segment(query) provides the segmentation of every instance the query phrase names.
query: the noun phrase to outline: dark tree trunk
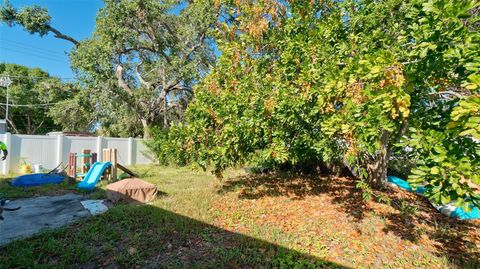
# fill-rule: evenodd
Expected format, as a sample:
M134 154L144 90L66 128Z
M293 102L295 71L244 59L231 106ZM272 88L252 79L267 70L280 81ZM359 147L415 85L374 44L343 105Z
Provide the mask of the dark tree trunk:
M387 180L387 172L389 157L389 145L390 133L383 129L382 133L380 149L379 149L367 164L368 179L371 185L376 188L385 188Z

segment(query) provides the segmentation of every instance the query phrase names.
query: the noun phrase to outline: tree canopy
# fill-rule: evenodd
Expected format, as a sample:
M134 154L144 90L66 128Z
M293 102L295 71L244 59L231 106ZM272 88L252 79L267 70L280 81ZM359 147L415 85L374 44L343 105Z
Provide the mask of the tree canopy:
M9 131L20 134L44 134L51 131L57 131L63 129L60 123L57 119L57 115L66 113L64 110L57 114L56 112L62 102L69 102L66 100L71 100L77 91L76 85L62 82L58 78L52 77L46 72L38 68L30 68L15 64L0 63L0 76L9 76L12 81L9 93L9 111L8 120ZM0 112L0 118L5 118L6 90L0 92L1 107Z
M441 204L452 202L466 207L479 204L480 164L480 5L474 0L447 1L443 0L361 0L357 1L313 0L278 1L272 0L239 1L235 0L182 1L131 0L125 1L105 0L105 5L98 14L94 33L89 39L78 41L53 28L47 11L39 6L28 7L18 10L7 3L0 12L1 20L9 25L19 24L29 32L44 35L52 32L56 37L72 42L76 47L71 53L72 65L82 82L101 128L105 133L136 132L141 128L147 138L152 126L157 126L151 145L161 161L180 164L196 163L205 169L211 166L218 176L228 166L255 164L276 167L344 167L360 179L359 186L384 187L391 161L401 160L410 183L415 186L426 184L428 197ZM213 41L222 55L215 62ZM83 98L64 103L75 107Z
M115 119L130 119L129 124L141 124L144 134L148 137L148 131L153 124L161 123L165 129L169 127L169 121L181 118L186 105L193 95L192 85L199 80L213 63L214 57L212 41L208 36L208 31L216 19L215 13L210 7L211 1L171 1L141 0L122 1L104 0L104 6L97 15L95 29L91 38L80 41L62 33L51 26L51 19L47 10L38 6L26 7L18 10L7 2L0 12L1 20L11 26L17 24L22 25L27 32L43 36L51 32L57 37L72 42L76 47L71 53L72 66L88 90L93 99L104 98L96 101L97 116L113 116L113 118L99 118L100 123L108 123ZM102 106L112 100L118 106L125 106L111 113L111 105ZM106 131L111 125L105 124L102 128Z
M168 134L161 132L155 145L160 159L180 163L196 162L205 169L212 164L217 175L228 166L251 163L275 166L287 165L291 166L325 162L347 166L353 173L374 186L381 187L385 185L388 165L393 158L405 157L414 164L413 170L408 171L410 183L416 185L427 183L427 196L442 204L452 202L467 207L471 203L479 204L475 190L480 182L480 148L479 144L480 118L480 43L478 3L470 0L452 1L433 0L337 1L262 1L216 1L224 20L218 26L216 36L222 54L216 66L196 89L196 97L187 110L186 122L172 127Z

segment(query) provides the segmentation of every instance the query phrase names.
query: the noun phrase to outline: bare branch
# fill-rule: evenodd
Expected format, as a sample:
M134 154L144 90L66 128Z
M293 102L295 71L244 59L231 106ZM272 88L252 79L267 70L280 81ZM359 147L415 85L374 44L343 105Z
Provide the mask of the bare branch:
M73 38L60 32L60 31L54 28L49 25L47 25L48 30L54 33L56 38L63 39L68 41L72 43L77 47L80 45L80 42Z
M119 64L117 64L116 67L116 71L115 71L118 83L118 86L125 90L131 97L133 94L132 90L131 89L128 85L123 78L123 67Z
M460 92L459 92L451 90L448 90L444 91L432 93L430 95L450 96L453 96L457 98L462 99L468 97L470 95L469 92L464 92L466 91Z
M197 49L203 45L203 42L205 38L205 33L202 33L199 40L197 42L199 43L197 43L193 46L191 48L186 54L184 59L188 59Z
M135 70L136 75L138 78L140 82L146 89L150 89L152 87L152 83L150 83L144 80L140 74L139 72L139 68L143 63L143 61L140 61L140 63L136 65Z

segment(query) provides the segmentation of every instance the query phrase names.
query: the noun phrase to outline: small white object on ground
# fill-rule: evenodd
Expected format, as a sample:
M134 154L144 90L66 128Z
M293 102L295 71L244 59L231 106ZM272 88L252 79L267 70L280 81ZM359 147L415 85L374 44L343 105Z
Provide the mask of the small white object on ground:
M34 172L35 173L41 173L42 171L43 170L41 165L39 164L35 164L33 165L34 169L33 168Z
M430 203L439 211L443 214L447 216L451 216L451 215L456 209L456 208L452 203L444 205L437 205L432 202Z
M85 201L81 201L82 206L89 211L92 215L96 215L101 214L107 211L108 209L108 207L104 204L104 200L83 200Z

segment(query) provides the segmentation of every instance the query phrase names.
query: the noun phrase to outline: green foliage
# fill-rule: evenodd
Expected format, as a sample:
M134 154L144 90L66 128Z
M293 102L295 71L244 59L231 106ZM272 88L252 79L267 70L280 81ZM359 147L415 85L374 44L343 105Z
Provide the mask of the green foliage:
M79 96L64 106L71 111L80 111L86 102L95 106L95 120L101 125L100 132L109 135L126 135L135 136L142 132L148 138L151 126L162 124L164 128L168 128L170 123L182 120L186 106L193 96L192 86L202 77L213 63L214 58L212 39L207 35L216 17L215 10L211 9L212 1L185 1L127 0L123 1L105 0L104 6L97 15L93 36L80 42L73 38L60 32L51 26L51 18L46 9L38 6L27 6L17 11L7 0L0 10L0 21L10 26L19 25L31 34L45 35L51 32L57 38L66 40L74 44L76 48L70 53L72 66L85 88L82 94L89 97ZM66 125L70 128L84 124L86 119L70 119Z
M5 0L3 5L0 11L0 21L4 22L11 27L17 24L20 25L31 34L37 33L41 36L46 35L50 30L50 26L51 18L46 9L41 7L37 5L24 7L19 11L12 6L8 0Z
M52 106L48 112L49 116L53 118L55 124L61 126L62 131L87 131L93 129L95 123L94 104L88 96L88 92L85 88L78 87L78 90L72 91L69 98L61 101Z
M208 8L209 1L186 2L182 1L138 1L119 1L105 0L105 6L98 12L95 30L92 37L82 42L71 54L72 65L84 82L90 85L92 95L106 97L99 102L103 104L101 116L109 114L111 108L133 121L121 121L136 130L138 125L143 125L145 137L149 135L149 129L156 124L168 128L170 122L180 120L183 116L183 111L193 95L191 87L207 69L214 59L207 33L211 24L215 19L213 11ZM182 3L187 5L177 15L170 11ZM102 127L108 131L113 131L110 124L106 123ZM114 99L115 107L107 104L109 99ZM110 117L108 122L119 117Z
M8 124L11 132L23 134L44 134L51 131L58 131L61 127L61 123L56 116L65 115L65 111L58 111L60 104L64 102L68 102L74 96L77 91L77 85L62 82L58 79L54 77L50 77L48 73L38 68L29 68L21 65L0 63L0 76L7 75L11 77L12 83L9 89L9 102L11 105L9 108ZM5 105L1 104L0 118L5 118ZM0 100L6 101L6 91L3 89L0 93Z
M235 1L218 1L217 6L225 19L218 22L216 32L217 42L222 54L216 66L196 88L196 97L187 110L186 123L172 128L173 132L159 137L165 147L157 147L160 156L182 156L180 163L195 162L205 168L212 165L217 173L230 166L255 162L268 165L301 164L324 162L344 162L364 180L360 185L385 182L389 158L401 159L406 158L416 163L408 180L415 185L426 184L429 189L427 196L439 203L454 202L458 204L477 200L472 184L478 184L479 76L480 43L478 27L478 4L474 1L411 0L361 1L292 1L287 5L281 2L264 0L247 3Z

